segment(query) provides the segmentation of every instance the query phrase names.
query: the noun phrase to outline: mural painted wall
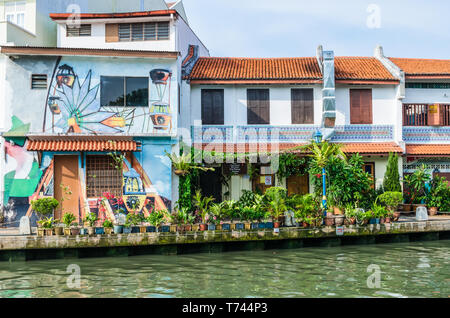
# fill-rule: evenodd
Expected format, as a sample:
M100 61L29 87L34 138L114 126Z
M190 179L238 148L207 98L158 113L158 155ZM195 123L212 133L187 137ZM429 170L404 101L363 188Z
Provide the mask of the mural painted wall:
M104 65L96 63L94 68L90 68L84 63L63 64L60 60L56 64L56 73L49 89L48 110L51 118L45 117L44 124L47 132L60 133L88 133L107 134L130 133L171 133L174 126L172 118L171 101L173 74L169 68L149 68L146 74L141 70L135 73L126 64L127 74L114 72L105 69Z

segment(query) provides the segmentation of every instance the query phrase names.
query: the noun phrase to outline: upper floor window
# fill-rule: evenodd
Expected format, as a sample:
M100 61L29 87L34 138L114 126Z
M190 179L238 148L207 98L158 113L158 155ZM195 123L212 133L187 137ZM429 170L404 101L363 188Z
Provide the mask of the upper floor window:
M7 1L9 2L5 2L5 12L6 20L9 22L14 23L24 28L25 23L25 19L26 1Z
M47 75L45 74L32 74L31 83L31 88L34 89L47 89Z
M91 24L82 24L78 26L73 26L66 25L66 36L69 37L78 37L91 36Z
M149 106L149 77L121 77L101 76L101 106L112 106L135 107L145 107Z
M314 110L313 89L291 89L291 106L292 120L292 124L314 124Z
M373 124L372 111L372 89L350 89L350 120L351 124Z
M118 41L139 41L162 40L169 40L169 22L153 22L151 23L144 23L122 24L118 24Z
M202 89L201 93L202 119L202 125L224 125L224 89Z
M406 88L419 89L450 89L450 83L406 83Z
M266 125L270 124L270 96L269 89L247 89L247 121L249 125Z

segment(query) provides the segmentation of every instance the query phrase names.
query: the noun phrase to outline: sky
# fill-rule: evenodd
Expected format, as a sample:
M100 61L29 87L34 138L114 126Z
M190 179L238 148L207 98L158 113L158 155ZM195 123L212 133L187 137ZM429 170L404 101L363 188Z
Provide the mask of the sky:
M378 44L382 45L386 56L397 57L450 59L450 26L449 21L450 1L446 0L289 0L183 0L190 25L210 51L211 56L230 57L280 57L315 56L317 46L321 44L325 50L333 50L337 56L373 56L374 49Z

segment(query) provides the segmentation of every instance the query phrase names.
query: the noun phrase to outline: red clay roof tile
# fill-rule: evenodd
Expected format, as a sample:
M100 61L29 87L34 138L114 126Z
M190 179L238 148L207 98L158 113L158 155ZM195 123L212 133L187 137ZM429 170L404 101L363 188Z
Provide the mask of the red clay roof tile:
M172 14L177 14L177 10L158 10L154 11L133 12L115 13L80 13L80 19L105 19L126 18L137 18L141 17L162 16L168 16ZM61 20L70 18L72 15L72 13L50 13L49 15L52 20Z
M73 140L29 140L27 147L27 151L59 151L63 152L76 151L96 151L100 152L107 151L137 151L138 147L136 141L111 141Z
M391 61L404 71L407 78L430 78L437 77L450 78L450 59L446 60L434 59L426 59L404 58L390 58Z
M406 146L406 154L409 155L450 155L450 145L440 144L411 144Z
M336 80L337 82L350 81L374 81L391 82L395 83L400 81L392 75L379 60L373 57L335 57L335 66Z

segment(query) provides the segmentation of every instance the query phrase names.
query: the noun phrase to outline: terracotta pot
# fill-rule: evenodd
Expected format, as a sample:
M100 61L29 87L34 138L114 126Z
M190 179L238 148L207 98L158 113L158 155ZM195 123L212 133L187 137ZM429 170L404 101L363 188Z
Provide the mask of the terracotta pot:
M438 208L436 207L430 207L428 210L430 216L434 216L437 215L438 211Z
M80 229L78 228L71 228L70 231L72 236L76 236L80 234Z
M385 224L385 218L380 218L380 224Z
M206 224L200 224L199 226L199 230L202 231L207 231L208 227L208 225Z
M394 212L393 222L394 220L394 222L398 221L401 215L401 213L397 211L398 212Z
M302 222L302 226L305 228L308 228L309 226L309 224L305 222Z
M390 217L386 217L385 219L385 223L387 224L391 223L391 218Z
M196 232L199 231L200 227L200 225L199 224L196 224L192 225L192 231Z
M218 231L222 231L222 225L220 224L216 226L216 230Z
M59 236L64 234L63 229L65 228L61 227L56 227L55 230L55 235Z
M328 217L328 215L325 219L325 226L333 226L335 224L335 220L334 217Z
M349 222L351 226L352 225L355 225L356 223L356 218L350 218Z
M53 229L45 229L45 236L53 236Z
M342 210L341 209L337 207L333 207L334 216L335 215L342 215L344 214Z
M185 225L184 227L185 231L189 232L192 231L192 225Z
M403 206L403 211L408 212L410 212L412 209L412 205L410 204L405 204L401 205Z
M278 221L274 222L274 228L280 228L280 222L279 221L277 222Z

